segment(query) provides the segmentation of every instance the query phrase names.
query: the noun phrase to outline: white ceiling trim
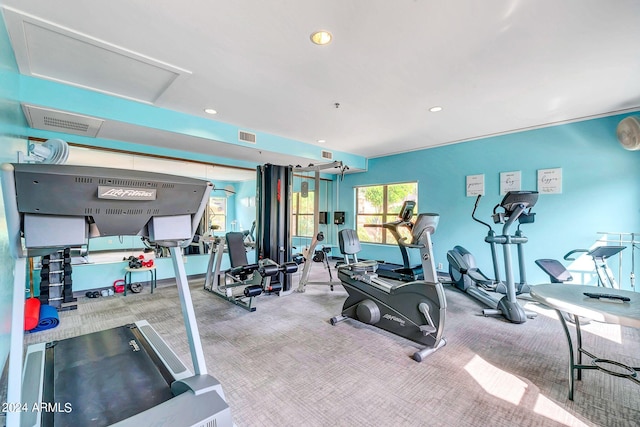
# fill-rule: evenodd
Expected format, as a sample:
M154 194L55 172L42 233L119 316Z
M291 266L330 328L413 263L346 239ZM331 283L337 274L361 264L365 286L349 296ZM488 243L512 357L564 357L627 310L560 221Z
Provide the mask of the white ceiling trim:
M149 104L155 104L162 95L180 78L192 73L187 70L161 61L56 24L8 7L3 7L4 16L20 73Z

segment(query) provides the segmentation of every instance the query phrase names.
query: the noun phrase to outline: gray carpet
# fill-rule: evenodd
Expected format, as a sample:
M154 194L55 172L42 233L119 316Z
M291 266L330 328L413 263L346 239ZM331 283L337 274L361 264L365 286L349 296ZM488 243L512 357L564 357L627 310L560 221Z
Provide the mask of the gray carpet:
M496 318L482 318L480 304L449 286L445 286L448 306L445 334L447 345L419 364L410 358L416 348L412 343L375 328L349 320L333 327L327 320L339 313L347 293L338 285L333 293L328 286L307 286L307 292L282 297L262 296L256 299L257 312L250 313L203 290L201 280L193 280L191 288L209 370L222 384L237 426L574 426L640 426L640 387L630 381L593 371L584 372L582 381L577 383L574 402L568 400L568 353L566 339L554 312L532 303L526 307L541 313L537 318L519 326ZM175 286L161 285L152 296L147 288L141 293L95 299L79 298L78 311L61 313L61 325L53 330L27 335L26 344L65 338L109 328L142 319L147 319L185 362L191 364ZM585 327L585 347L602 357L617 359L633 366L640 366L640 330L593 323ZM324 280L326 274L318 263L312 270Z

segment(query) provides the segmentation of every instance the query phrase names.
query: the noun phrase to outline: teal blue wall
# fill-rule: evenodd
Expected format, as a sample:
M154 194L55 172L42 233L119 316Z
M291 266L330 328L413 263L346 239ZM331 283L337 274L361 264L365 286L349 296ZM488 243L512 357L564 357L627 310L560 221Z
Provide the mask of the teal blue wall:
M256 180L249 180L251 181L237 182L233 184L236 191L234 199L235 201L235 216L232 218L237 221L238 227L238 231L250 230L256 218Z
M434 237L435 261L447 268L446 251L457 245L463 245L476 256L480 268L486 273L492 275L489 247L483 240L487 229L472 221L470 216L476 197L465 197L465 176L479 174L485 174L485 195L481 201L477 215L488 222L494 205L500 202L499 172L522 171L522 190L536 190L537 169L562 168L563 183L562 194L542 194L535 208L536 222L523 229L530 240L526 247L527 271L532 284L549 280L533 262L539 258L562 258L570 249L593 246L599 231L640 232L640 151L625 151L618 142L615 132L618 123L625 115L620 115L539 129L369 160L369 170L365 173L347 175L340 189L340 206L352 214L347 216L347 226L354 227L354 186L418 180L419 204L422 212L435 212L441 215L439 227ZM365 245L361 256L395 262L401 262L398 248L381 245ZM623 262L622 286L629 289L630 248ZM610 262L617 273L616 259Z

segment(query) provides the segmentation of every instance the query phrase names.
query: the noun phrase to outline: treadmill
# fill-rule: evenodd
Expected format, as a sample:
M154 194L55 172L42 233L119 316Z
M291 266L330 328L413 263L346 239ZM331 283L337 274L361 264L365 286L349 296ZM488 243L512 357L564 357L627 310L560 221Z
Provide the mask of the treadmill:
M423 267L420 265L411 266L405 238L401 236L399 231L401 227L406 227L411 233L414 225L412 218L416 203L415 201L407 200L403 204L397 220L380 225L372 224L365 224L365 227L381 227L389 231L393 236L397 243L401 253L403 263L399 264L382 261L378 261L378 265L377 274L382 277L392 279L408 282L424 279Z
M20 402L21 410L7 411L8 426L143 426L147 425L196 426L233 426L231 414L220 383L208 374L180 248L190 245L214 185L203 180L149 172L67 165L8 163L1 166L2 185L10 250L15 262L7 402ZM90 237L140 235L161 246L170 248L194 372L189 370L147 321L142 320L115 328L63 340L30 345L23 360L24 291L27 259L34 256L42 256L65 247L86 245Z

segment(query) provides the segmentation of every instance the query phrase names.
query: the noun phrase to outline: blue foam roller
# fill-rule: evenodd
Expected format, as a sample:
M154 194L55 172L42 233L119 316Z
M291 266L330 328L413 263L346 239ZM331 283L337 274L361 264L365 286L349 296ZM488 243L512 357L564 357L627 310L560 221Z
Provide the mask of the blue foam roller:
M40 305L40 316L38 324L31 332L36 332L51 329L57 327L59 323L59 317L58 312L56 308L48 305Z

